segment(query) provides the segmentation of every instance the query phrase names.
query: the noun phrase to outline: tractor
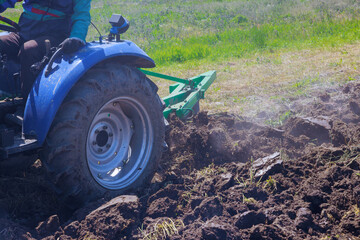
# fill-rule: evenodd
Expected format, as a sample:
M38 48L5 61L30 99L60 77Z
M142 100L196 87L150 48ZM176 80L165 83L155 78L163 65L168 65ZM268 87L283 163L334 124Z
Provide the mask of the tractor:
M166 148L165 137L166 119L170 113L174 113L180 118L185 120L191 117L199 111L199 100L203 98L205 92L216 78L216 72L212 71L187 79L182 79L142 69L155 67L154 61L141 49L131 41L121 39L121 35L129 29L129 22L119 14L114 14L109 21L111 25L110 33L106 36L100 35L98 41L90 42L74 54L64 54L61 48L49 48L42 61L33 65L32 70L37 76L25 104L19 96L20 89L19 76L19 63L8 59L5 55L0 56L0 89L2 94L8 96L0 101L0 161L10 161L20 153L35 152L39 154L42 164L46 170L49 181L62 200L70 204L82 203L102 197L112 197L126 192L139 190L151 180L163 152ZM170 86L170 94L162 99L157 94L158 87L146 76L152 76L177 82ZM18 31L18 24L1 16L0 20L8 24L0 24L1 34Z

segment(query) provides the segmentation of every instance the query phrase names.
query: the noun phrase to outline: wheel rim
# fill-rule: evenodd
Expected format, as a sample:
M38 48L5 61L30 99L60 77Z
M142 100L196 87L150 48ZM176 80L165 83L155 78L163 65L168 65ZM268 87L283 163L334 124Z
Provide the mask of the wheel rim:
M144 170L148 163L151 155L154 140L152 126L148 112L139 101L131 97L119 97L111 100L102 106L93 119L89 129L86 144L86 151L88 167L93 177L99 184L107 189L116 190L123 189L128 187L135 182Z

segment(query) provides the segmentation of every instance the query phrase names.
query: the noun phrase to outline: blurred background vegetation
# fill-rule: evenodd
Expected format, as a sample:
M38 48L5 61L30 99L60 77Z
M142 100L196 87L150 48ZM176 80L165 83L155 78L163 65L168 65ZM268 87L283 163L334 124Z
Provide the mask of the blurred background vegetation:
M200 60L207 62L222 61L227 59L243 57L258 51L274 51L278 49L298 49L318 47L331 47L357 42L360 38L360 0L354 0L214 0L185 0L181 1L167 0L133 0L129 1L109 0L92 0L92 21L104 35L108 33L110 28L108 20L113 13L119 13L125 16L130 22L131 27L123 37L132 40L145 50L161 67L176 63L191 62L195 63ZM7 10L3 15L17 20L22 10L19 3L15 9ZM90 27L88 37L88 41L96 40L98 35L94 28Z

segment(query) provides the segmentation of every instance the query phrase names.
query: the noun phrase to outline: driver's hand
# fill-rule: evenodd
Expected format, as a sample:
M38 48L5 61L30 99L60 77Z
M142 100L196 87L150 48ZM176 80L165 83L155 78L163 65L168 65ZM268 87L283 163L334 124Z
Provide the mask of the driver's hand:
M59 46L63 51L63 53L68 54L69 54L73 53L77 51L82 47L86 45L86 44L82 39L73 37L74 38L68 38L63 41Z

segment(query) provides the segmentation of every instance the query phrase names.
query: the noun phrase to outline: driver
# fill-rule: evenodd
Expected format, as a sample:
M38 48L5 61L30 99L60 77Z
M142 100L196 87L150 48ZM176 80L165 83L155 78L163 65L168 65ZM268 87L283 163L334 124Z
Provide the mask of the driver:
M66 54L75 52L85 45L85 40L90 22L90 4L91 0L24 0L23 5L24 10L19 19L20 32L14 32L7 35L0 36L0 53L5 54L10 58L19 59L21 66L20 76L22 96L25 102L29 93L36 78L30 71L30 67L35 63L41 61L46 52L45 40L49 40L51 47L60 46ZM21 2L22 0L0 0L0 12L5 11L8 7L13 8L16 2Z

